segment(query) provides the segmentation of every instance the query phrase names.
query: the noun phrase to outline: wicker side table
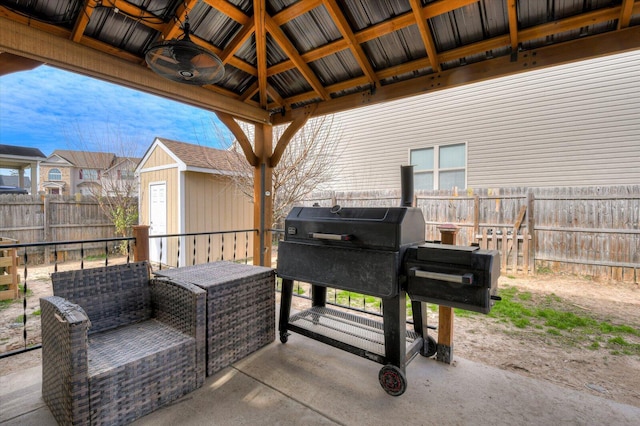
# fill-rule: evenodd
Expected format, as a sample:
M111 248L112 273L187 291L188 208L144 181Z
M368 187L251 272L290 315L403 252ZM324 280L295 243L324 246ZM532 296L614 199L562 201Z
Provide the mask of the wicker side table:
M224 261L216 262L172 269L156 271L156 276L163 276L172 280L191 283L207 291L207 345L206 368L208 377L275 340L275 271L271 268L240 264Z

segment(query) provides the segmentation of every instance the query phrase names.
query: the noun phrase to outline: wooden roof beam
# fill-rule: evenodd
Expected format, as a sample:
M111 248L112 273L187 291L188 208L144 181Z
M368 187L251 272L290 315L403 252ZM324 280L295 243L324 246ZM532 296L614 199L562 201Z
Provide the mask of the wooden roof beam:
M80 12L76 21L73 29L71 33L71 39L75 42L79 42L82 37L87 26L89 22L91 16L97 4L96 0L85 0L84 6Z
M621 10L620 16L618 20L617 30L629 27L631 17L633 13L634 5L634 0L623 0Z
M353 54L364 74L369 78L370 82L375 84L376 86L380 86L380 83L373 68L361 46L357 41L353 32L347 20L335 0L324 0L324 4L328 12Z
M303 108L304 109L304 113L297 116L288 126L280 137L269 159L270 167L275 168L278 164L288 145L297 132L306 124L317 108L317 105L310 105Z
M240 97L239 99L244 102L248 101L249 100L259 91L258 83L257 79L252 85L248 87Z
M249 164L255 167L259 164L259 160L255 153L248 137L232 115L221 112L216 112L216 115L220 120L232 133L238 142Z
M165 40L170 40L178 37L183 33L182 26L182 22L184 22L188 13L196 4L198 0L190 0L186 1L182 1L176 11L174 21L166 24L162 32L162 38Z
M511 50L512 54L517 53L518 49L518 32L517 9L517 0L507 0L507 5L509 28L510 40Z
M416 23L413 12L409 12L402 15L380 23L356 33L354 35L358 44L360 44L388 34ZM441 0L429 4L423 8L423 11L425 20L451 11L467 5L477 3L477 0ZM328 44L307 52L301 55L305 62L311 62L336 53L349 47L347 40L342 39ZM286 60L269 68L268 72L270 76L295 68L295 64L290 60Z
M532 40L545 37L579 28L617 19L620 15L621 9L620 5L612 7L601 9L559 20L524 29L518 32L518 38L522 41Z
M240 24L244 26L251 22L253 18L247 15L242 11L233 5L233 4L226 1L214 0L203 0L206 4L217 10ZM255 15L255 8L254 13Z
M300 1L289 6L283 9L272 17L276 25L280 26L314 9L322 4L324 2L321 0L308 0L306 1Z
M266 35L266 22L267 17L265 0L254 0L253 4L255 32L256 57L258 76L259 100L260 107L265 108L267 107L268 100L267 93L267 58Z
M512 61L508 55L459 67L385 86L379 88L373 93L369 91L346 96L319 103L313 116L317 116L339 112L368 104L374 104L463 85L509 75L602 56L640 49L640 25L621 30L582 38L521 53L516 61ZM293 120L304 112L301 108L286 112L283 116L273 114L272 119L274 125L282 124Z
M585 26L585 20L593 24L610 20L619 11L620 7L615 7L610 10L590 12L586 18L581 19L569 18L520 31L516 38L521 41L529 41L540 37L540 34L553 34L549 28L561 28L561 31L567 31ZM495 49L501 48L511 43L511 36L504 35L481 41L439 53L440 62L447 62ZM378 71L377 76L380 80L400 74L415 71L430 66L428 59L423 58ZM314 93L308 92L285 99L286 104L307 101L314 98ZM350 87L355 87L357 79L352 79L342 83L348 88L350 82L354 82ZM329 93L335 92L328 87Z
M138 18L141 24L160 32L164 30L165 24L161 22L156 23L148 22L148 19L156 19L160 20L160 18L124 0L110 0L103 5L112 8L115 14L119 11L124 12L124 16L126 16L130 19L134 19Z
M416 23L413 11L412 11L370 27L356 33L356 37L359 43L363 43L412 25ZM422 9L423 15L426 20L471 4L477 3L477 0L440 0L429 4Z
M0 50L52 65L64 69L170 99L210 111L222 111L251 122L270 123L269 112L248 105L238 100L220 96L213 96L211 92L198 87L172 82L139 65L99 51L93 48L72 41L68 38L52 37L49 33L0 16ZM83 37L82 42L89 38Z
M227 45L224 50L220 54L219 56L224 65L229 62L229 61L238 50L250 37L255 31L255 22L252 21L248 24L244 26L241 30Z
M314 90L319 94L321 98L325 100L330 99L328 94L319 80L305 61L301 57L300 55L281 29L267 14L266 16L266 26L267 30L273 37L282 49L291 59L295 65ZM265 70L265 78L266 76L266 68Z
M414 17L428 58L432 69L436 72L440 71L440 65L438 59L438 55L436 50L434 41L427 23L427 18L426 20L424 9L420 0L410 0L410 2Z
M284 100L282 97L274 87L268 84L267 87L267 93L269 97L273 100L273 103L269 104L271 108L275 107L276 106L280 106L284 104Z

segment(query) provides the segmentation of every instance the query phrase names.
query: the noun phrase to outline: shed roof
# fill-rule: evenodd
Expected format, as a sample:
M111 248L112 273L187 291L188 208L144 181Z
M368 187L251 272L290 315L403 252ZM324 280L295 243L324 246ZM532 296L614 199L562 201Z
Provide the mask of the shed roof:
M217 149L205 146L177 141L161 138L155 138L159 142L185 165L187 169L200 169L203 171L207 170L213 172L236 172L243 171L246 166L244 166L245 161L236 153L231 151Z

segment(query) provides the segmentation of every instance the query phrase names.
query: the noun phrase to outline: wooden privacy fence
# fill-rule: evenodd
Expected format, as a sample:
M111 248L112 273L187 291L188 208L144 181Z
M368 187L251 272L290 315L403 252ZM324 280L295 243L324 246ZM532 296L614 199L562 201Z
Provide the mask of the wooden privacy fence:
M415 205L423 211L426 224L426 240L439 240L438 226L449 223L460 227L455 243L459 245L476 244L501 251L502 273L529 274L538 271L562 272L639 283L640 276L640 185L619 186L550 188L497 188L474 190L416 191ZM340 192L324 191L315 193L303 204L329 206L335 204L346 206L400 206L400 190L385 190L364 192Z
M19 195L0 195L0 236L14 239L25 243L59 241L90 240L115 237L115 227L94 199L90 197L75 197L52 195L43 196ZM35 247L29 249L28 253L30 260L36 263L49 262L53 260L54 253L50 247ZM56 254L59 261L79 258L80 254L78 247L58 247ZM83 247L85 256L104 253L104 244L89 244ZM19 260L23 255L22 250L19 254Z

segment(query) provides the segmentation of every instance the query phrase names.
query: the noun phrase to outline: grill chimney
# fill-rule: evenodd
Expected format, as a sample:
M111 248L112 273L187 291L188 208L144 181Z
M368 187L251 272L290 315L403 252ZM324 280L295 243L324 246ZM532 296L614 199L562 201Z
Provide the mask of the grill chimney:
M401 166L401 207L409 207L413 206L414 192L413 168L412 164L407 166Z

